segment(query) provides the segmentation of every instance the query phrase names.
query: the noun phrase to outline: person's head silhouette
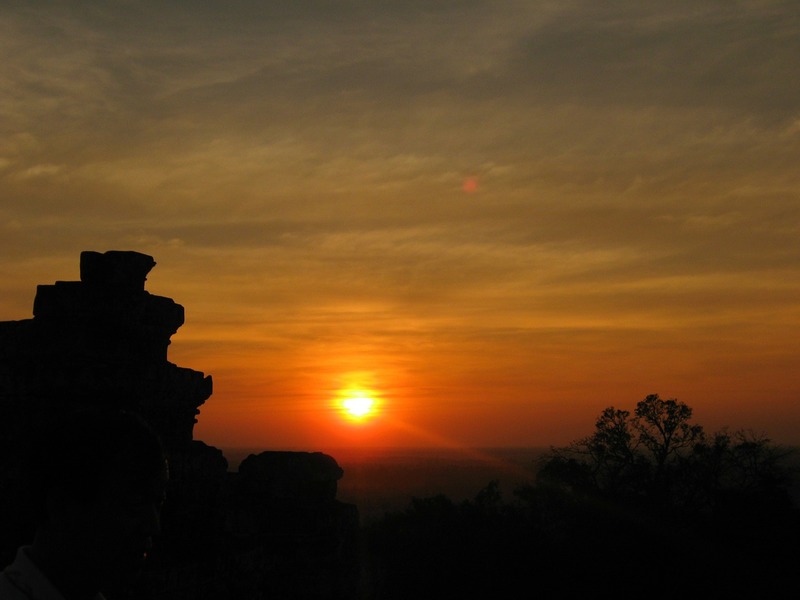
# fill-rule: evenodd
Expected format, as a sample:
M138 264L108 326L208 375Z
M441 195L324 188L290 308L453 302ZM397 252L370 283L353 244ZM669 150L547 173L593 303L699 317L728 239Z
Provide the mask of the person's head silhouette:
M124 588L140 570L151 547L153 537L160 532L160 513L165 494L168 476L167 461L158 436L141 418L130 412L100 408L73 412L57 422L56 427L36 446L30 471L32 500L37 523L35 536L32 545L21 548L14 563L0 577L0 597L22 589L24 596L36 600L53 597L47 593L55 590L66 600L95 599L101 592Z

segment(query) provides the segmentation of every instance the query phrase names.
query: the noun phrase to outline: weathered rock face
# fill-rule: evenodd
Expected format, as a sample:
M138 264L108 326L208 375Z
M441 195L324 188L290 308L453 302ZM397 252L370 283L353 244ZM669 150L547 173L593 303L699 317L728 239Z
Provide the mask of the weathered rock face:
M38 286L32 319L0 322L0 491L0 568L12 560L17 545L26 541L31 533L22 495L21 457L33 436L69 410L99 403L121 407L141 414L158 431L170 456L170 484L162 518L163 534L150 562L139 597L166 600L185 598L298 598L341 599L353 597L357 508L335 501L337 481L344 473L333 458L319 453L266 452L243 460L242 473L230 473L222 452L192 437L199 408L212 394L212 377L168 362L167 353L171 337L184 322L184 308L170 299L149 294L144 288L147 275L156 263L152 257L134 251L82 252L79 281Z
M279 499L288 499L302 501L333 501L336 496L338 480L343 476L344 472L333 457L319 452L264 451L256 455L252 454L243 460L238 469L240 489L242 493L262 498Z
M135 252L115 251L105 253L85 252L81 253L81 281L38 286L32 319L0 323L0 479L4 500L0 520L6 525L1 558L6 559L20 538L28 535L29 523L18 517L21 501L12 492L19 487L19 458L25 455L27 443L67 411L93 404L113 405L140 413L159 432L174 465L172 487L177 495L188 482L183 468L200 449L193 441L193 430L200 407L212 393L212 378L200 372L176 366L166 359L171 337L184 322L184 308L168 298L152 295L144 290L144 283L155 262L151 256ZM203 489L218 491L225 479L227 466L219 450L211 450L219 456L215 466L204 470L200 479L208 480ZM212 496L200 500L212 504Z
M88 284L105 286L109 288L126 289L132 291L144 291L146 277L156 264L155 260L150 256L141 253L128 251L109 251L101 254L93 251L86 251L81 254L80 261L80 271L81 281Z
M13 405L37 411L37 423L57 416L59 410L94 403L111 403L141 413L157 430L170 450L185 448L191 443L198 409L212 393L212 378L196 371L179 367L166 360L171 337L184 322L184 308L170 299L149 294L143 289L145 277L155 263L152 257L135 252L112 251L107 253L85 252L81 254L81 281L38 286L32 319L0 323L0 408L13 411Z
M352 599L357 595L358 572L357 537L359 521L356 506L335 501L337 482L344 474L334 457L318 452L267 451L249 456L241 462L237 472L230 473L228 502L225 513L225 534L240 547L255 549L246 555L260 565L256 571L262 577L259 587L265 598Z

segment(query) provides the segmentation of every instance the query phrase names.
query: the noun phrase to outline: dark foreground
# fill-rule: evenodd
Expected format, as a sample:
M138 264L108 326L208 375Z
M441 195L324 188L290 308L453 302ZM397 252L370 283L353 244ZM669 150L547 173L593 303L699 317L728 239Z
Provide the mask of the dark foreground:
M465 453L421 450L365 453L339 452L345 475L340 481L339 499L357 504L361 515L359 583L353 597L362 600L388 600L414 598L466 598L538 596L552 598L574 598L586 595L608 595L618 598L693 598L796 597L800 589L795 573L799 561L800 519L793 497L742 496L729 499L726 506L712 514L628 505L579 494L556 485L535 484L536 461L547 451L535 448Z

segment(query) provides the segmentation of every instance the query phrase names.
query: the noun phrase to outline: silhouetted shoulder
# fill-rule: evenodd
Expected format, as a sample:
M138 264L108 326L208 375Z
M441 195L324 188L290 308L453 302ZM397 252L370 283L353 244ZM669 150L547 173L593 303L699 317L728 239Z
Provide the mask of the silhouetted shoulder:
M0 600L65 600L61 594L34 563L30 557L30 547L26 546L18 549L14 562L3 570L0 574ZM99 593L94 600L106 600Z

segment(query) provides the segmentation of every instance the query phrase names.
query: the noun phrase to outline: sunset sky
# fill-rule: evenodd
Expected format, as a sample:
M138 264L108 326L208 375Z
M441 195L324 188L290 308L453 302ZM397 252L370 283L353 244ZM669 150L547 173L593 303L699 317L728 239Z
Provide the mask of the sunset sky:
M202 408L194 436L214 445L320 450L351 445L482 447L561 445L591 432L603 407L631 409L650 392L685 401L706 430L750 428L786 444L800 440L800 1L402 0L217 1L3 2L0 17L0 321L31 318L36 285L78 279L80 251L137 250L157 260L146 289L184 305L187 323L171 338L170 361L214 376L214 394ZM352 391L374 400L374 415L351 421L337 407Z

